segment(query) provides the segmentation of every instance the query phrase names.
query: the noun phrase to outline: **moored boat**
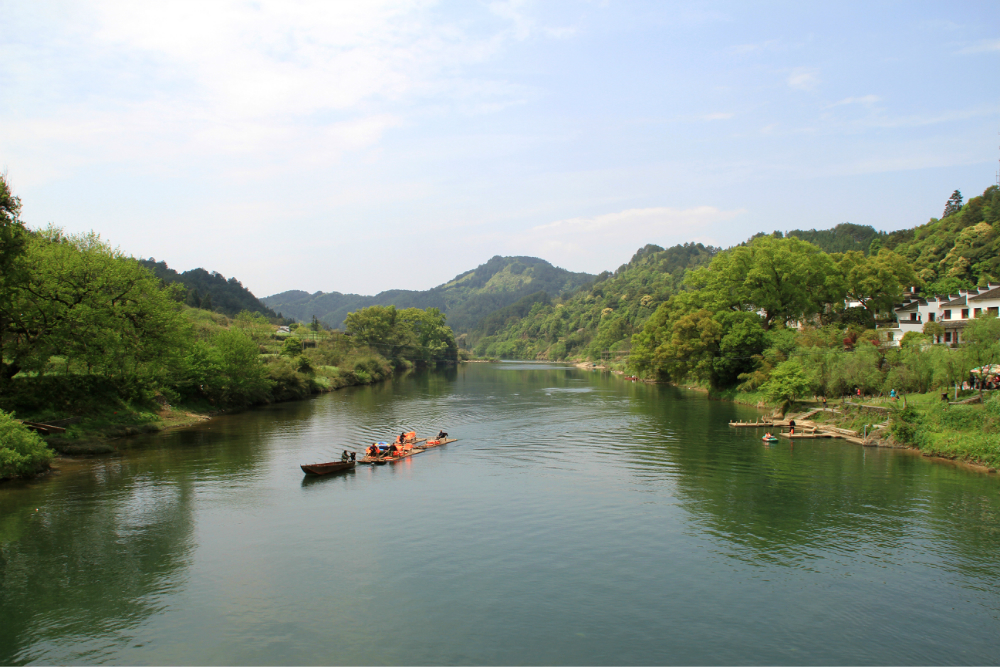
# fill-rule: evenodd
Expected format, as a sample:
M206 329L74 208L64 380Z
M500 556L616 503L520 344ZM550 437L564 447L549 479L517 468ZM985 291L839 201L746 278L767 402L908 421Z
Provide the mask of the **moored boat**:
M354 468L356 464L354 461L338 461L334 462L311 464L304 464L299 466L304 473L314 475L321 475L345 471Z

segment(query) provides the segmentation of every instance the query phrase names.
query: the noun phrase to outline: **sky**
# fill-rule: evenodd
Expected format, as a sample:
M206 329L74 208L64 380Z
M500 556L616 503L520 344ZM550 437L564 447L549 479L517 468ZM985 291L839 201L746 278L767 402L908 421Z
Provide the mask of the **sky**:
M615 270L643 246L698 242L727 248L760 231L829 228L845 221L887 230L912 227L940 214L955 188L970 198L996 182L1000 150L1000 2L978 2L531 2L331 1L185 2L0 0L0 167L23 202L22 220L36 228L52 224L74 233L92 230L129 255L165 261L179 271L200 267L236 278L259 297L293 289L373 294L386 289L429 289L500 254L536 256L573 271Z

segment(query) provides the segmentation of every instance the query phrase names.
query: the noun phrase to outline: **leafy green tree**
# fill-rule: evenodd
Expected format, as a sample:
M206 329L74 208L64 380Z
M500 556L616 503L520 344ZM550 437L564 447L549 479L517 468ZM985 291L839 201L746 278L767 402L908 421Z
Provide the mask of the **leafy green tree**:
M111 377L162 377L176 359L183 345L185 325L171 288L164 288L156 278L136 261L109 247L94 233L66 237L59 229L50 228L32 235L26 250L25 260L31 269L28 280L16 288L6 303L0 304L0 321L4 325L0 333L0 381L11 378L22 369L42 371L51 355L59 355L89 373L98 373Z
M861 303L873 319L881 311L890 310L894 304L899 302L906 287L919 285L921 282L909 261L890 250L882 249L878 254L866 256L861 251L851 251L844 253L837 258L838 267L844 277L847 297Z
M321 327L320 322L315 314L312 316L312 320L310 324L310 329L314 332L320 331Z
M228 329L217 334L213 340L212 361L217 371L217 375L207 379L209 391L222 405L243 407L267 400L271 382L260 356L258 346L249 335L237 329Z
M392 358L404 342L397 328L398 312L395 306L383 306L377 305L360 309L348 314L345 320L345 331L361 344L376 348Z
M988 368L1000 361L1000 320L995 316L984 312L978 317L968 323L962 332L962 348L966 362L966 369ZM979 382L979 389L980 397L983 392L983 383Z
M262 345L271 337L273 329L266 317L259 313L244 310L239 313L233 321L232 326L242 331L246 334L258 345Z
M297 338L289 337L284 342L281 353L282 355L290 357L296 357L302 354L303 349L301 343Z
M722 326L714 320L710 311L702 309L687 314L675 321L670 330L670 335L653 352L653 367L658 374L678 381L690 376L702 380L710 380L712 376L713 362L719 351L719 344L722 337Z
M3 341L8 337L3 334L13 325L10 319L15 309L14 303L19 292L28 279L28 267L25 256L29 234L20 220L21 200L11 192L7 179L6 173L0 173L0 363L4 354ZM0 387L5 376L0 367Z
M730 386L736 383L740 376L753 371L757 365L758 358L768 346L767 337L759 316L755 313L740 312L736 313L726 312L718 314L715 319L721 323L724 333L719 344L719 355L714 361L713 384L717 386Z
M773 370L769 379L761 386L761 390L770 400L783 403L787 403L797 397L809 392L811 384L810 378L796 358L779 363Z
M811 244L796 238L776 238L772 236L762 236L754 239L748 244L719 253L708 267L693 272L688 282L693 286L701 289L706 305L714 309L751 312L761 312L764 329L770 329L774 324L803 319L823 311L827 304L843 300L845 290L841 276L830 256Z
M457 346L452 329L445 324L447 318L439 309L431 307L425 310L410 308L400 311L397 323L399 340L412 340L412 348L409 352L409 358L427 361L454 361L457 357Z
M40 437L15 420L12 414L0 411L0 480L8 478L31 475L46 469L55 455Z

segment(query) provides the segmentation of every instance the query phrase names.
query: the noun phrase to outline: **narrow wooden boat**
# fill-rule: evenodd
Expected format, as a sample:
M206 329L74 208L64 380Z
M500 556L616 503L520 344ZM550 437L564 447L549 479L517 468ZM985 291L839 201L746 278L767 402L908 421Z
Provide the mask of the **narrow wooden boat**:
M322 475L344 471L355 468L356 463L353 461L344 462L338 461L336 462L321 463L315 464L301 465L300 467L304 473L314 475Z
M427 449L444 445L457 441L453 438L450 439L447 438L439 440L434 440L428 439L423 446L424 449Z

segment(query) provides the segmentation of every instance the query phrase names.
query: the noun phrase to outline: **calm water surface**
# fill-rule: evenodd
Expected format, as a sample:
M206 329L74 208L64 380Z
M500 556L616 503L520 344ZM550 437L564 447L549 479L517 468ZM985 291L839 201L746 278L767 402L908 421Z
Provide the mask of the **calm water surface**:
M348 389L311 400L216 419L198 428L154 436L122 457L63 463L59 474L27 484L0 485L0 663L255 664L446 664L996 663L1000 654L1000 480L901 453L820 440L764 447L754 432L728 429L729 419L756 417L756 411L667 387L641 385L558 365L472 364L449 372L415 374L375 387ZM345 444L357 447L411 428L426 435L443 427L460 441L398 463L326 478L304 479L298 464L332 459Z

